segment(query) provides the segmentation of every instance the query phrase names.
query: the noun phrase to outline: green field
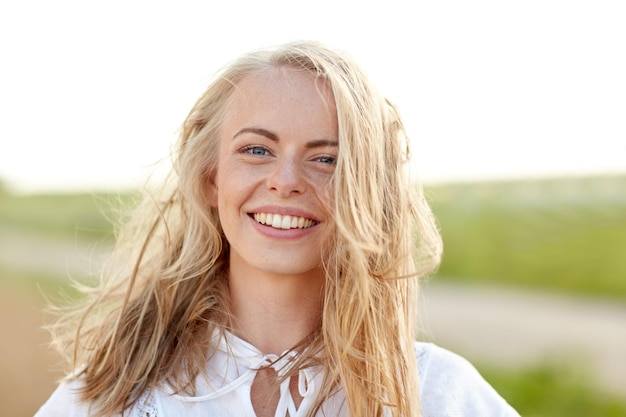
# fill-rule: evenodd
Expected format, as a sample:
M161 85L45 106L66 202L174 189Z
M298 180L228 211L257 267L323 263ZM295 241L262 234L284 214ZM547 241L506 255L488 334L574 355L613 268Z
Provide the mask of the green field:
M626 177L600 177L594 178L445 185L427 188L427 193L439 222L444 241L444 257L437 279L471 282L481 281L499 285L533 288L586 295L603 296L626 300Z
M13 230L41 234L63 238L72 238L77 237L88 240L113 239L113 230L112 226L119 211L136 197L136 193L68 193L24 195L14 195L7 192L0 192L0 226L9 228Z
M496 369L476 365L483 375L498 392L524 417L548 417L557 416L580 417L598 416L605 417L626 417L626 403L624 399L597 389L590 381L588 374L571 363L541 363L527 369L515 371Z

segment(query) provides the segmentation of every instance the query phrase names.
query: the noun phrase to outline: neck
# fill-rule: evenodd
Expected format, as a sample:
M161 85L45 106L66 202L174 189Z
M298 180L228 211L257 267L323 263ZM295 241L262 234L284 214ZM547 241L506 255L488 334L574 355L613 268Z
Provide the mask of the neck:
M231 265L229 279L230 302L234 319L233 324L235 334L253 345L265 354L281 354L299 343L319 325L321 318L324 276L321 270L305 275L279 275L239 270Z

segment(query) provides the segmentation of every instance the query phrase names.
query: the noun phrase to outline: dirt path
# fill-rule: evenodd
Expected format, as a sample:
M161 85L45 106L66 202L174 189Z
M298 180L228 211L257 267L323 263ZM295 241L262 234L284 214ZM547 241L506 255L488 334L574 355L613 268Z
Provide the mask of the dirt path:
M1 336L0 349L0 416L23 417L31 417L49 396L56 385L56 380L61 376L60 370L60 359L52 349L48 347L49 335L43 328L44 320L42 311L43 301L41 297L25 292L23 288L0 285L0 332Z
M97 273L100 263L107 255L110 249L101 244L81 242L18 232L0 226L0 266L4 265L13 269L44 275L85 277L90 274Z
M50 395L56 385L56 380L62 376L60 358L48 345L51 336L41 327L45 324L43 311L44 305L44 298L30 281L27 286L19 282L20 272L14 275L12 271L20 271L25 273L58 278L67 276L82 277L97 271L97 263L106 255L106 250L96 245L86 245L75 242L18 233L0 227L0 416L23 417L31 417Z
M505 366L527 365L543 361L583 360L582 368L590 371L600 385L626 397L626 304L515 290L508 290L472 285L447 284L436 281L423 286L423 297L420 308L424 331L428 338L476 362Z

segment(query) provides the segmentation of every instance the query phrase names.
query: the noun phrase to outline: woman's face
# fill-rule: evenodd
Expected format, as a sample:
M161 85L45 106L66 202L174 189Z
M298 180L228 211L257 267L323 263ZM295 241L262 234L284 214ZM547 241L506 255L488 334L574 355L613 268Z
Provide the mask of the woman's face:
M326 83L309 72L283 67L279 67L248 75L236 87L226 109L226 115L219 134L220 146L218 166L211 189L211 202L218 208L221 224L230 245L230 274L311 275L321 277L322 246L329 236L332 224L329 212L332 196L332 180L338 152L338 135L336 109L332 93Z

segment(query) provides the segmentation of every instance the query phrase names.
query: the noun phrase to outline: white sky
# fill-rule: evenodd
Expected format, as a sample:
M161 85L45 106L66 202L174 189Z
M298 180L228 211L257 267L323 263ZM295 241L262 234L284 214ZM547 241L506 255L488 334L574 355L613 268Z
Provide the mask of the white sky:
M331 1L301 2L289 1L195 1L122 1L17 0L0 2L0 178L21 191L112 188L140 185L155 162L167 157L175 132L212 73L230 59L250 49L298 39L315 39L351 53L372 76L385 95L399 105L414 143L415 171L426 181L597 173L626 172L626 3L622 0L547 0Z

